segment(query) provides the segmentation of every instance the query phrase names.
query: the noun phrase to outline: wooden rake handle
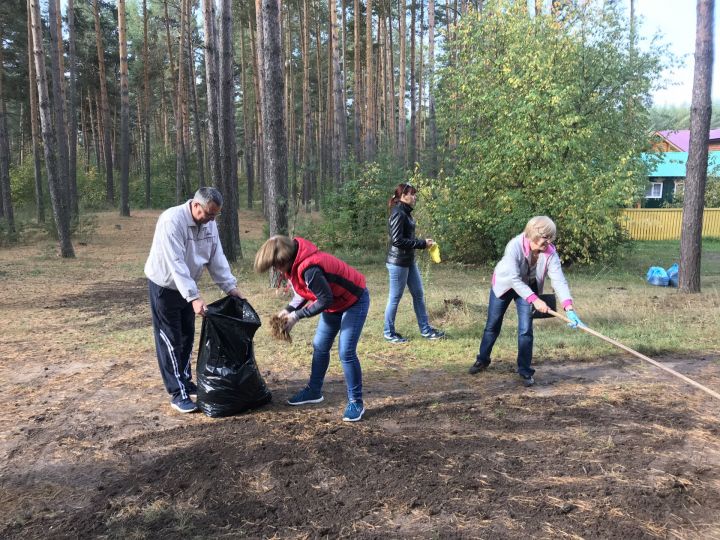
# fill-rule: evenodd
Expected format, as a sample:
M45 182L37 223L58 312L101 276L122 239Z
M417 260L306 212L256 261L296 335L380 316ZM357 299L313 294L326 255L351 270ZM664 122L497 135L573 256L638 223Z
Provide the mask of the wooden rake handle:
M584 325L578 325L578 328L607 342L661 369L718 399L720 399L720 394L708 388L678 372L632 349L613 339L609 338L598 332ZM560 319L568 323L572 323L569 319L563 315L549 308L548 312L555 317Z

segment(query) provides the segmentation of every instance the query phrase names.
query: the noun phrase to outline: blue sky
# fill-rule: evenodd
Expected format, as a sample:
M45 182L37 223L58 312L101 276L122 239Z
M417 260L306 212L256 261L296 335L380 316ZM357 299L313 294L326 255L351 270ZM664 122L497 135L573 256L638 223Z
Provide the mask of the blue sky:
M674 53L684 59L684 65L677 69L663 73L663 78L672 84L666 88L655 93L654 98L655 105L689 105L691 100L694 58L696 15L696 0L635 0L636 12L643 20L639 30L642 37L648 38L659 31L663 41L669 43ZM715 2L715 31L714 38L715 60L713 70L713 86L712 93L713 101L720 100L720 40L718 34L720 30L717 23L720 2ZM628 10L630 0L624 0Z

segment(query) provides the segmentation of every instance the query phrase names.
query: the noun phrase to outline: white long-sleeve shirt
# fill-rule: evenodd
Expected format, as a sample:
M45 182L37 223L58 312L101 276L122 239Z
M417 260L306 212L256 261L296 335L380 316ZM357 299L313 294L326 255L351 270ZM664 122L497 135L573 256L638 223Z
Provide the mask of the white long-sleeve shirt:
M168 209L162 213L158 220L149 256L144 267L145 275L157 285L176 290L189 302L200 296L197 283L201 276L204 268L207 267L213 281L226 293L236 287L237 281L233 275L223 251L215 221L200 225L193 220L190 204L191 200L185 203Z
M546 275L550 277L554 291L558 294L563 308L573 304L568 283L562 271L560 259L553 244L549 244L544 252L539 253L535 267L533 272L530 262L530 242L522 232L507 243L503 257L496 265L492 279L492 288L494 293L498 298L512 288L521 297L532 303L538 296L529 285L531 277L535 277L539 294L542 293Z

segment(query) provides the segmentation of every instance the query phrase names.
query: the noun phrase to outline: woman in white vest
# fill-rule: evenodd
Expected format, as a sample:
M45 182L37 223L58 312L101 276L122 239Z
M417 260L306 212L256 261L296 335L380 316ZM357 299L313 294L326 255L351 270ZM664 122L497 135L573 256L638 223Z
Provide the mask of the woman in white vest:
M573 310L573 302L567 282L562 271L560 259L553 242L556 237L556 225L548 216L536 216L529 220L523 232L512 239L506 246L503 257L496 266L492 278L487 320L476 361L469 369L469 374L475 374L486 369L490 365L492 349L500 332L504 316L511 302L515 301L518 317L518 353L517 358L518 372L525 386L532 386L535 382L533 377L535 370L531 367L533 343L532 312L533 308L542 313L547 313L549 307L539 296L543 290L545 279L549 275L553 288L574 328L583 324Z

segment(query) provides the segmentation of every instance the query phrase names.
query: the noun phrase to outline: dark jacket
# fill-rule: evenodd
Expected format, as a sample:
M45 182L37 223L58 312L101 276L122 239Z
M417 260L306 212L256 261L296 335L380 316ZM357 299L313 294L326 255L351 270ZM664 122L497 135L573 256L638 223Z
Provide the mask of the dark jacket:
M410 267L414 262L414 249L424 249L427 247L425 239L415 239L415 220L411 218L412 207L407 204L399 201L391 210L388 221L389 243L389 247L386 259L386 263L404 267Z

